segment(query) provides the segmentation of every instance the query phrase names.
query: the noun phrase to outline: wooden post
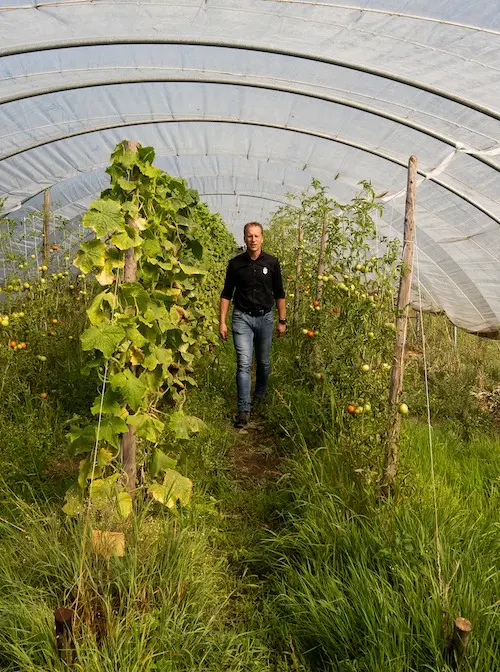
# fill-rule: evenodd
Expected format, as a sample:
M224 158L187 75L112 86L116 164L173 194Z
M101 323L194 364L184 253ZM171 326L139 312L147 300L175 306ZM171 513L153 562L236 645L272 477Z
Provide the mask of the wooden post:
M128 432L122 435L121 440L121 457L123 468L127 476L127 490L133 500L135 492L137 471L136 462L136 443L135 428L129 424ZM125 250L124 282L136 282L137 276L137 262L134 247ZM138 151L138 142L124 141L124 146L126 150ZM128 219L127 225L135 226L134 220Z
M403 384L404 364L404 354L406 339L412 276L414 245L415 219L414 215L415 205L417 166L417 160L415 156L411 156L409 160L404 228L403 249L403 265L398 295L396 329L396 342L395 355L392 367L391 374L389 397L389 424L381 489L382 496L386 497L393 486L398 466L398 444L400 432L401 415L398 408Z
M294 286L293 320L293 325L296 326L298 321L299 301L298 295L299 293L299 281L302 268L302 253L303 239L302 216L299 215L297 228L298 234L298 243L296 263L296 274Z
M50 190L46 189L44 192L43 217L43 264L48 265L49 253L50 215Z
M322 231L319 254L318 263L318 270L317 275L318 275L316 296L317 300L321 298L323 283L318 277L324 275L325 265L326 244L327 240L328 218L328 214L325 210L324 216L323 214Z
M55 609L54 614L55 620L56 642L59 655L61 660L68 665L72 665L74 660L75 650L73 635L73 621L74 611L68 608L60 607Z
M470 621L462 617L458 617L455 621L452 642L452 651L453 655L452 660L452 666L455 670L459 668L463 659L469 642L470 634L472 630L472 625Z
M455 349L458 345L458 329L456 325L454 325L453 332L453 337Z

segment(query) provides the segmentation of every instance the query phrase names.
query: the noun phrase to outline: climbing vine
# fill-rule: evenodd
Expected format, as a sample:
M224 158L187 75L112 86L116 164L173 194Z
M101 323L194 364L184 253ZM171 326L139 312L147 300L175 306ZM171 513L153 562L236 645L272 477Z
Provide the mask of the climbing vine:
M87 311L90 325L81 336L82 349L92 354L86 369L99 368L103 387L91 409L96 418L92 424L73 423L68 435L74 454L86 454L80 464L78 483L67 492L65 510L70 516L81 512L85 494L88 490L94 508L100 511L112 509L114 517L127 517L133 503L125 485L120 455L120 444L124 435L132 430L141 445L140 471L147 475L147 492L154 498L173 508L177 501L188 504L192 482L175 471L175 461L158 447L161 438L187 439L203 427L201 420L185 414L183 408L187 390L196 384L193 375L193 362L215 341L213 309L202 295L201 286L207 264L197 233L201 221L215 221L183 179L170 176L153 165L154 149L122 142L113 152L107 172L111 178L111 186L89 207L82 224L95 235L82 244L74 262L83 274L92 274L103 289L96 294ZM126 262L134 266L133 279L126 278Z

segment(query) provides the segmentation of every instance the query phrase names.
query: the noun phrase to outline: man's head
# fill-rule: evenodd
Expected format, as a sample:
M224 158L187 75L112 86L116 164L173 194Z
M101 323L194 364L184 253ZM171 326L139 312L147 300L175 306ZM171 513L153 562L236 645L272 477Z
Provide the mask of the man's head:
M263 228L261 224L257 222L248 222L244 227L244 240L248 251L253 254L259 254L262 247L263 241Z

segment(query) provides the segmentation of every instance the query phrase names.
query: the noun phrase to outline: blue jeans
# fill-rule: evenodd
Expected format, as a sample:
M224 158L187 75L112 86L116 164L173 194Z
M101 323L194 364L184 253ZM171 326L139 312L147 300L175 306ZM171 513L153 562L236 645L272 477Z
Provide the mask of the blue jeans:
M234 308L232 318L232 333L237 356L237 371L236 375L237 391L237 402L238 412L249 412L251 407L251 371L253 351L255 346L256 362L256 381L254 393L254 397L261 398L266 394L270 369L270 353L273 331L273 310L262 316L253 317Z

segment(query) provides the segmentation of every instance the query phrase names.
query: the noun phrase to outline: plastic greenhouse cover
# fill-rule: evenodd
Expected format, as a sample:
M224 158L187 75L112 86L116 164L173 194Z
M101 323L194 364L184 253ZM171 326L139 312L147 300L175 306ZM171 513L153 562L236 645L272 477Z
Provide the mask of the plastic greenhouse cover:
M37 240L24 231L41 225L29 215L42 207L44 189L51 188L53 217L65 223L55 233L78 242L81 214L107 184L105 169L113 147L125 137L155 147L159 167L186 178L213 210L218 211L239 240L245 220L266 220L286 199L286 193L306 190L314 177L326 184L333 198L340 201L352 199L360 180L369 179L385 201L385 212L378 222L381 234L402 237L407 163L411 154L418 156L417 237L418 290L412 299L429 310L445 311L455 324L471 331L495 334L500 326L500 1L430 0L363 0L359 2L296 0L121 0L0 0L0 198L6 198L2 211L19 222L9 244L26 256Z

